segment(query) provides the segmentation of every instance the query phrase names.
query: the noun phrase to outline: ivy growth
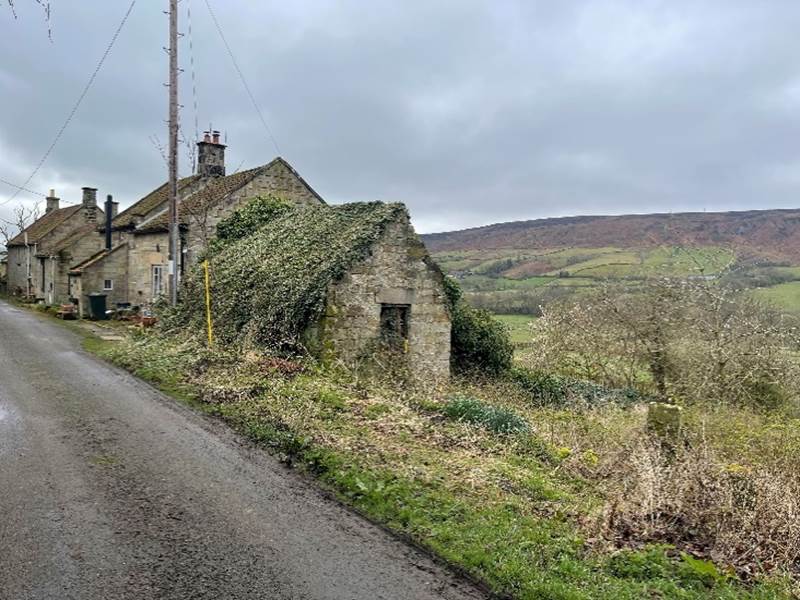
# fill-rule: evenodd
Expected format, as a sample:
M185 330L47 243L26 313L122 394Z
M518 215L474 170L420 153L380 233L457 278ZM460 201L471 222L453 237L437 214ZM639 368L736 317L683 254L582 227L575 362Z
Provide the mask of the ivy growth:
M320 318L324 309L328 285L342 277L353 264L364 258L390 222L408 216L402 204L358 203L335 206L307 206L283 207L268 199L260 199L252 206L241 210L225 224L221 233L223 240L210 255L211 293L216 335L224 342L244 342L283 351L296 349L305 328ZM191 324L201 326L204 313L203 279L201 269L195 268L185 279L182 304L166 321L166 326ZM250 236L252 224L267 221Z
M291 206L286 200L270 194L265 196L257 196L251 199L225 219L218 223L216 229L216 237L210 242L207 254L208 258L215 255L231 244L255 232L262 227L288 211Z
M452 324L451 337L451 364L456 371L495 375L501 374L512 366L513 349L506 326L494 318L489 312L471 307L463 298L460 286L451 278L447 277L444 281L445 293L450 311Z

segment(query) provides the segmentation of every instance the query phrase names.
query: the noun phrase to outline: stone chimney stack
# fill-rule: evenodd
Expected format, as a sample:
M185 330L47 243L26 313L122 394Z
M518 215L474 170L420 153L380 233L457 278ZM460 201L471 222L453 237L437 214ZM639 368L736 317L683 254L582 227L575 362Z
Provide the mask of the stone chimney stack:
M97 218L97 188L83 187L82 190L83 191L82 204L86 220L89 222L96 222Z
M55 210L59 210L59 204L60 200L57 196L56 198L54 189L50 189L49 194L46 198L46 213L49 213Z
M225 145L220 143L220 131L205 131L203 141L198 142L198 155L197 174L202 177L220 177L225 175Z

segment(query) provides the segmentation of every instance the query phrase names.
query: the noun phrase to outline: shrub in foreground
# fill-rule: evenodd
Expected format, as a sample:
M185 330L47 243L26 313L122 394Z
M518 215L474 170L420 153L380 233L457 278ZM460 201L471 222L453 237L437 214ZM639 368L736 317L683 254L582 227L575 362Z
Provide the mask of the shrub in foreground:
M623 449L609 470L610 476L602 485L607 498L606 509L599 524L605 537L619 544L668 543L723 565L729 565L745 578L760 572L791 572L800 576L800 482L768 468L726 463L702 446L682 448L667 456L653 441L643 437L634 447Z
M473 372L496 375L506 371L511 367L514 350L506 326L497 320L487 311L473 308L465 302L458 284L449 278L445 278L445 290L449 304L452 324L451 343L451 360L454 370L462 372Z
M633 388L610 388L588 381L571 378L520 367L514 367L508 371L508 378L518 386L530 399L535 406L563 406L568 404L574 406L585 405L592 406L608 403L612 403L626 406L649 399Z

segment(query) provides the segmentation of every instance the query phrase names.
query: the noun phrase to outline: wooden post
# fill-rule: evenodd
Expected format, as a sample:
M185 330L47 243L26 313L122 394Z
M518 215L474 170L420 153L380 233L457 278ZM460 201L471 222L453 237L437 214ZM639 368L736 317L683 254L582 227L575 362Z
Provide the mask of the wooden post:
M178 154L178 65L177 5L178 0L170 0L169 29L169 38L170 42L169 53L169 147L168 162L169 180L168 184L169 200L169 272L170 302L173 307L177 304L179 247L178 236L178 209L177 188Z

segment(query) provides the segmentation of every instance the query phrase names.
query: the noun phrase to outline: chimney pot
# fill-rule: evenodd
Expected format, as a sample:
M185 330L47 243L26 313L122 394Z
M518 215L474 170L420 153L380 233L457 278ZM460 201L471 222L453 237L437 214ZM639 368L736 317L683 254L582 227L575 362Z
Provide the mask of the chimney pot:
M59 204L60 198L56 197L53 189L51 189L48 197L46 197L46 213L59 209Z
M97 196L97 189L89 187L83 187L82 190L83 194L82 199L83 206L87 208L92 207L96 207L97 205L96 194Z
M203 141L198 142L197 167L197 174L202 177L217 177L225 175L225 152L226 146L220 143L220 133L217 129L204 132Z

